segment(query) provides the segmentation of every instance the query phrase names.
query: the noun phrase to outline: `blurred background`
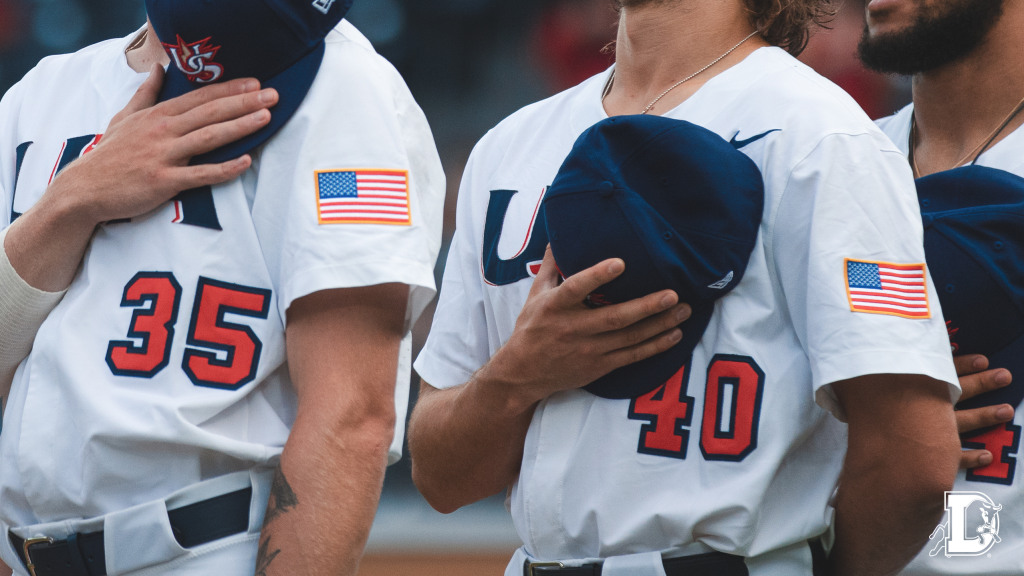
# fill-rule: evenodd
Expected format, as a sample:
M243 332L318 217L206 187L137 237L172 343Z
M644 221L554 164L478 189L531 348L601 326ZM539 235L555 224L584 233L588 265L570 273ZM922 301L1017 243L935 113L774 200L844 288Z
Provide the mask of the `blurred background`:
M400 71L429 119L448 178L445 247L453 231L456 194L464 164L474 143L492 126L519 107L563 90L608 67L612 58L601 50L614 39L617 14L609 0L356 0L348 17ZM361 575L499 575L518 542L501 497L495 497L446 516L433 512L412 486L408 458L390 468ZM146 21L142 0L0 0L0 92L4 92L45 55L74 51L99 40L128 35ZM871 73L861 67L854 52L863 27L863 0L847 0L829 29L816 32L800 58L850 92L873 119L891 113L910 100L908 80ZM428 330L432 307L416 328L417 346ZM445 255L443 251L436 273L439 279Z

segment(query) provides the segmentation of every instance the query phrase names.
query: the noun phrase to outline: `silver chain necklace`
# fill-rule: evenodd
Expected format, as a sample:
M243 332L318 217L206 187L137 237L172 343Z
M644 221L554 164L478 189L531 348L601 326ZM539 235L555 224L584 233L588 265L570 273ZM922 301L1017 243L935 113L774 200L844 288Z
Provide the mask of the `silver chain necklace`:
M759 32L755 30L724 53L700 69L672 85L665 90L650 102L639 114L646 114L665 96L670 92L682 84L702 73L726 57ZM602 103L609 94L614 80L614 68L602 94Z

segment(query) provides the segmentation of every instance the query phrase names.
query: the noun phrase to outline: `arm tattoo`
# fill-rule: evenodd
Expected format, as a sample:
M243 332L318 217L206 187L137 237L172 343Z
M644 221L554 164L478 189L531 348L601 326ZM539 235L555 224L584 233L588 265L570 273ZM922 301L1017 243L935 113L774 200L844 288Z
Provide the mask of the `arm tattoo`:
M260 543L256 563L255 576L267 576L266 571L271 563L282 550L278 549L270 550L270 541L271 537L268 534Z
M296 507L298 503L297 497L284 475L280 463L274 471L268 504L263 524L265 528L272 520ZM268 533L260 542L256 562L255 576L267 576L267 571L271 563L281 552L280 548L272 548L270 543L271 537Z
M272 520L296 507L298 503L297 497L284 475L280 463L274 471L274 477L272 481L271 491L267 509L263 525L269 524Z

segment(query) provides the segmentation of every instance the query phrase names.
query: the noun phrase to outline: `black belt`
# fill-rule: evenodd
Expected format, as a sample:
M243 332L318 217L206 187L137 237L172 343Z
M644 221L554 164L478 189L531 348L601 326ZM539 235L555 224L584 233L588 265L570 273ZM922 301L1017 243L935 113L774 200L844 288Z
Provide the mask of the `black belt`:
M33 537L26 540L9 531L8 537L31 576L106 576L103 530L89 533L76 533L65 539L59 540L43 537ZM182 547L189 548L248 530L252 487L242 489L168 511L168 517L175 539Z
M743 557L717 552L710 552L705 554L663 559L666 576L750 576ZM602 576L602 564L598 563L585 564L581 566L567 567L558 562L537 562L525 561L524 566L524 576Z

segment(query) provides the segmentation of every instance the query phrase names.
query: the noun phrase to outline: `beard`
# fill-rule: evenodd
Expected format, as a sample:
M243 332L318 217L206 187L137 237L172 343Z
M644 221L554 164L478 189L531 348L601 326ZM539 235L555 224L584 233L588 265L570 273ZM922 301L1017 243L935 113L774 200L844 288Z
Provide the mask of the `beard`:
M1002 15L1004 0L939 0L947 5L936 8L921 8L913 24L903 30L871 37L866 25L858 49L859 58L868 68L880 72L910 75L930 71L965 57L980 45Z

